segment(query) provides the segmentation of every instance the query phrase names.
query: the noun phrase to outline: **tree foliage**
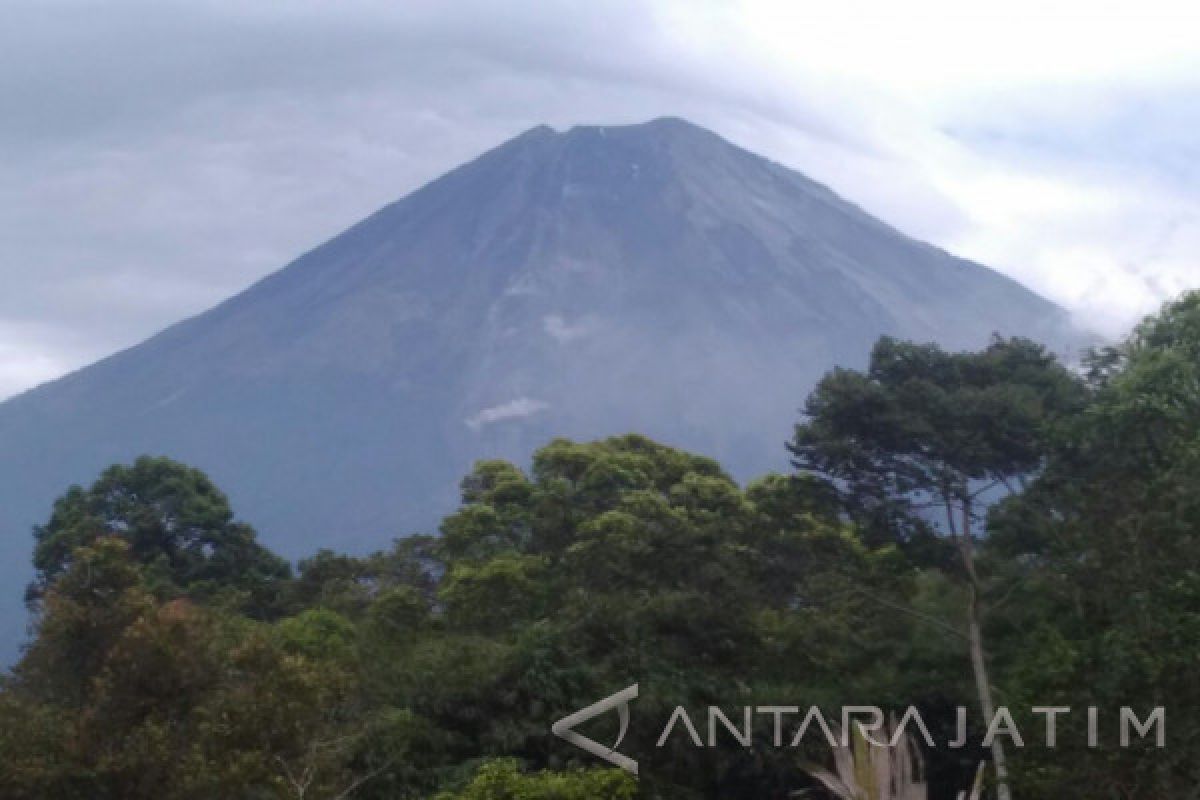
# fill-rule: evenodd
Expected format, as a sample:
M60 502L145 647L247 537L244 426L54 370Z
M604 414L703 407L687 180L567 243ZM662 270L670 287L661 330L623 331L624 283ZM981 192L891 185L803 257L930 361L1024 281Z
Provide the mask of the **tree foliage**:
M1171 745L1165 752L1146 742L1127 749L1114 747L1115 725L1104 731L1106 747L1098 754L1077 745L1050 758L1033 752L1026 780L1035 792L1054 788L1060 797L1184 797L1200 786L1200 730L1193 713L1200 705L1200 695L1192 678L1200 651L1200 414L1200 293L1191 293L1140 325L1123 345L1094 354L1089 362L1091 397L1086 409L1058 428L1043 476L1027 493L998 508L992 519L994 557L1033 566L1032 580L1008 606L1008 626L1028 644L1012 648L1012 672L1019 680L1013 692L1075 707L1168 709Z
M35 604L48 586L69 569L78 550L104 537L119 537L127 543L132 557L139 562L160 593L188 595L196 599L211 600L217 595L256 616L270 615L280 585L290 574L287 563L258 545L253 529L235 520L226 498L202 472L165 458L140 457L133 465L113 465L89 488L74 486L56 501L49 521L34 530L36 579L26 595Z
M1011 755L1010 784L1019 800L1186 797L1195 790L1200 731L1185 713L1200 700L1190 679L1200 647L1200 499L1200 295L1188 295L1145 323L1121 346L1094 353L1077 376L1029 341L998 339L977 354L882 339L865 371L833 370L814 391L790 443L798 471L738 485L714 461L632 435L585 443L557 439L536 452L527 467L481 460L462 481L462 502L435 537L410 537L364 557L322 550L291 568L261 545L209 479L195 469L155 457L109 468L93 486L69 488L34 534L33 634L19 664L0 682L0 797L57 800L341 799L542 800L736 797L779 798L820 791L799 767L829 757L816 739L797 751L772 746L771 719L757 717L752 744L697 749L683 735L664 742L640 720L666 720L677 705L696 713L767 704L917 706L940 742L953 736L954 706L978 703L981 678L1007 706L1169 706L1171 749L1115 748L1111 723L1094 749L1068 720L1055 751L1030 747ZM550 735L550 722L636 681L642 689L624 750L637 753L643 770L638 783ZM949 797L972 781L981 752L977 721L967 750L925 752L930 798ZM612 742L616 721L598 719L588 735ZM968 639L985 658L968 660ZM1041 723L1018 718L1027 734Z
M848 513L879 539L906 542L943 534L955 549L958 559L940 566L963 579L967 590L963 628L981 714L990 721L996 708L983 633L986 581L977 564L977 531L990 493L1015 492L1042 466L1048 427L1082 403L1081 385L1039 345L1026 340L997 338L979 353L947 353L935 345L919 345L883 338L874 346L866 373L837 369L821 381L805 405L805 416L789 446L797 468L830 481ZM1006 753L1000 740L991 746L1000 800L1011 798Z

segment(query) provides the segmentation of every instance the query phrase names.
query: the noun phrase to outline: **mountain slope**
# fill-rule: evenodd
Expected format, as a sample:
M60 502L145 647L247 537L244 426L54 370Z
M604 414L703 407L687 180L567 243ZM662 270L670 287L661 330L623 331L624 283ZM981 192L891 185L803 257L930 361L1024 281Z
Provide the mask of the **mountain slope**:
M742 477L785 465L783 444L808 389L830 365L858 365L881 332L963 348L982 345L992 332L1033 336L1061 349L1076 339L1060 309L997 273L904 236L803 176L760 158L682 120L664 119L636 126L530 130L384 209L218 307L104 361L0 405L0 542L6 590L0 620L16 621L0 637L11 641L20 624L15 602L27 573L31 523L46 518L50 501L71 481L89 481L103 465L145 452L169 455L206 469L271 546L292 557L322 545L361 550L416 530L429 530L456 499L455 482L475 458L500 455L520 460L553 435L588 437L635 430L716 456Z

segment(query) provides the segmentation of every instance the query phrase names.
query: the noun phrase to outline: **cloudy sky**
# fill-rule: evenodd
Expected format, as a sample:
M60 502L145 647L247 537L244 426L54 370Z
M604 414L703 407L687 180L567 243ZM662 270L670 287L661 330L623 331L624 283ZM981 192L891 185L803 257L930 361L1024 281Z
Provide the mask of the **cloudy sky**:
M496 143L535 124L621 123L679 114L810 175L909 233L1003 270L1074 311L1085 324L1114 335L1171 294L1200 283L1200 10L1194 3L1013 0L993 5L947 0L896 3L822 2L467 0L120 1L0 0L0 398L121 349L243 288L366 214Z

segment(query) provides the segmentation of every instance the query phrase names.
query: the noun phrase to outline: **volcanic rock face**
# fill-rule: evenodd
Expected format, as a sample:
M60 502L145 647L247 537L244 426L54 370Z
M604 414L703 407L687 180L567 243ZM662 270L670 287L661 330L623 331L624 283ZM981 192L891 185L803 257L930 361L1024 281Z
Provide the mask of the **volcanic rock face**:
M5 600L0 605L0 641L11 650L24 624L19 588L29 575L30 526L48 515L50 501L70 483L90 481L104 465L146 453L169 455L207 470L272 548L294 557L324 546L353 550L384 546L395 536L430 530L456 500L456 482L476 458L502 456L521 461L554 435L589 438L635 430L716 457L741 478L787 465L783 445L808 390L831 365L861 366L874 339L883 333L960 348L982 346L993 332L1038 338L1061 351L1079 340L1060 309L998 273L912 240L808 179L681 120L664 119L637 126L531 130L396 202L223 304L118 355L0 405L0 550Z

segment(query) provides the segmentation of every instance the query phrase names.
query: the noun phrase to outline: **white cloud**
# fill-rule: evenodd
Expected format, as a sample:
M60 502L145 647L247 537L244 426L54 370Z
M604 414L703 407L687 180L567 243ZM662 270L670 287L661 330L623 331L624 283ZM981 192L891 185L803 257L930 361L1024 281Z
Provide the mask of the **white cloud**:
M1137 3L1015 0L990 4L924 0L886 7L874 2L632 0L582 5L564 0L513 3L356 0L268 5L215 0L185 3L16 0L7 7L0 45L0 286L0 396L127 346L249 284L359 218L481 151L534 124L623 123L674 113L691 119L828 184L906 232L1002 269L1114 334L1183 286L1200 285L1195 255L1200 241L1200 6L1163 0ZM546 333L571 336L566 321Z
M487 425L506 420L525 418L542 411L547 410L550 406L546 402L523 396L509 402L483 409L465 420L466 425L477 432Z
M543 317L543 327L547 335L559 342L564 344L588 335L594 329L588 320L580 321L572 324L566 321L561 315L553 314Z
M67 367L60 361L52 348L48 348L39 341L38 332L26 326L16 326L9 324L0 324L0 398L15 394L22 390L63 374Z

